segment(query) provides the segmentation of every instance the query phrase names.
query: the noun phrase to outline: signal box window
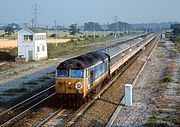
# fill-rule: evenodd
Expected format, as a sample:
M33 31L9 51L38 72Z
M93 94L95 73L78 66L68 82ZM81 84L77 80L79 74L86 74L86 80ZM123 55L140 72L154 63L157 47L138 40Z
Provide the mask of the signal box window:
M41 51L40 50L39 46L37 46L37 52Z
M45 47L46 46L42 45L42 51L45 51Z
M33 41L33 35L24 35L24 41Z

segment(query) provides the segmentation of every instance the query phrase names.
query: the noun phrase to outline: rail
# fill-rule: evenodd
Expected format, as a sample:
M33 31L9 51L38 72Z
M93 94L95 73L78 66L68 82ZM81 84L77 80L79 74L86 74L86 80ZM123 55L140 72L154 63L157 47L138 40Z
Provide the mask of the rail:
M29 101L42 94L46 92L56 86L54 85L48 88L33 96L17 104L12 107L1 113L0 112L0 116L1 116L6 113L18 107L19 106L20 106L25 103Z
M31 97L23 101L1 113L0 115L3 119L3 117L7 118L3 120L5 121L1 121L1 125L0 126L4 126L9 124L10 123L14 120L15 120L19 117L26 113L28 111L41 103L55 95L55 93L52 94L47 96L46 94L47 97L44 98L40 101L36 103L34 102L36 104L31 103L34 101L37 101L37 98L38 97L42 97L40 98L38 98L39 99L41 99L43 97L41 96L56 86L54 85L50 87ZM19 112L20 111L21 112L14 115L12 111L15 111L17 108ZM26 105L27 107L27 108L25 107ZM22 109L25 108L27 109Z

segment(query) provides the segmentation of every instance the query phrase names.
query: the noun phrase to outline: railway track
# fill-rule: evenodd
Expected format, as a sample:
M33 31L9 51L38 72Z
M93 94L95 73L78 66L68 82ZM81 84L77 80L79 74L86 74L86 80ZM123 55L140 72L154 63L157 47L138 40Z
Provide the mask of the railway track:
M140 70L140 69L143 65L144 61L140 60L142 58L147 60L147 57L144 57L149 55L156 42L154 39L151 44L150 42L146 49L135 62L132 63L132 66L128 67L127 71L124 72L116 82L114 82L112 86L108 89L104 93L86 112L85 111L78 120L77 119L73 125L72 123L72 127L77 126L82 126L86 127L91 126L106 126L112 115L116 109L118 107L123 106L124 103L123 103L122 99L124 95L123 91L124 89L124 87L123 87L125 83L132 83L135 79L136 76Z
M135 57L133 57L129 63L124 66L125 67L114 76L113 77L99 92L94 95L92 100L86 103L78 109L76 110L69 109L65 109L59 108L61 109L57 110L48 116L36 125L35 126L37 127L46 126L44 127L49 126L60 126L64 127L72 125L76 120L77 119L98 99L99 99L102 94L111 86L124 71L129 67L138 56L137 54Z
M66 121L74 114L76 110L70 109L60 109L56 111L49 116L45 118L45 119L36 125L35 126L35 127L39 127L43 126L47 127L54 126L62 126L65 122Z
M96 94L95 94L93 98L90 102L86 103L81 107L77 110L60 109L56 111L50 115L48 116L36 125L36 127L45 126L61 126L63 127L72 125L76 120L79 117L92 105L93 105L94 102L99 99L104 92L113 84L126 69L135 61L138 56L138 53L136 56L132 58L130 62L124 66L124 68L119 71L118 74L117 74L109 81L107 85L106 85Z
M40 104L45 101L54 96L56 94L53 91L54 87L56 86L54 85L50 87L31 97L17 104L1 113L0 112L0 117L1 121L0 122L0 126L9 126L15 122L23 117L27 112Z
M133 58L131 62L130 62L116 75L114 77L108 84L104 86L102 90L98 93L94 95L93 100L89 101L91 102L86 103L80 108L77 110L72 110L64 109L60 108L51 113L45 117L39 122L35 126L39 127L42 126L69 126L80 116L98 99L99 99L102 94L113 84L116 80L131 64L137 57L138 56L134 57ZM33 108L44 101L55 95L54 92L53 94L44 99L38 103L32 106L26 110L25 110L11 119L10 119L2 124L2 126L5 126L10 124L11 122L16 120L17 122L17 118L18 118L27 112L31 109ZM9 111L5 111L6 113ZM11 111L12 109L8 110ZM22 107L24 107L23 105Z

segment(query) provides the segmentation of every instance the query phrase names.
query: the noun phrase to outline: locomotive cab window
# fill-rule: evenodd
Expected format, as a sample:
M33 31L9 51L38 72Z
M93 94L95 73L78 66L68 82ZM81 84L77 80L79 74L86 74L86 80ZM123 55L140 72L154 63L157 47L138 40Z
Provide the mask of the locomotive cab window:
M84 70L71 70L71 76L74 77L80 78L84 77Z
M57 70L57 77L68 77L69 75L69 70Z

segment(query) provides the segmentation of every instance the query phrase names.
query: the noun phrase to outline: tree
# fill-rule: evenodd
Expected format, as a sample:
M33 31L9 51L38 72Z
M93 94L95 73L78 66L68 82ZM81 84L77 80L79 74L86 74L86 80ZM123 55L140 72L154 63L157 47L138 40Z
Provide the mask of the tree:
M100 25L100 24L93 22L89 22L84 24L84 29L87 31L101 31L102 29Z
M173 28L173 32L175 35L180 34L180 24L173 24L169 27L171 27L172 30Z
M10 23L12 24L9 24L6 26L14 28L15 30L19 30L20 28L20 26L19 25L15 23Z
M69 32L71 36L72 34L74 38L75 34L80 32L80 28L77 27L77 24L71 24L69 27Z
M113 31L123 30L127 30L131 28L131 25L125 22L116 22L118 23L113 23L108 25L108 30Z
M8 35L8 37L12 35L13 33L14 35L14 30L16 30L12 27L8 26L6 27L4 33L5 31L5 35Z

